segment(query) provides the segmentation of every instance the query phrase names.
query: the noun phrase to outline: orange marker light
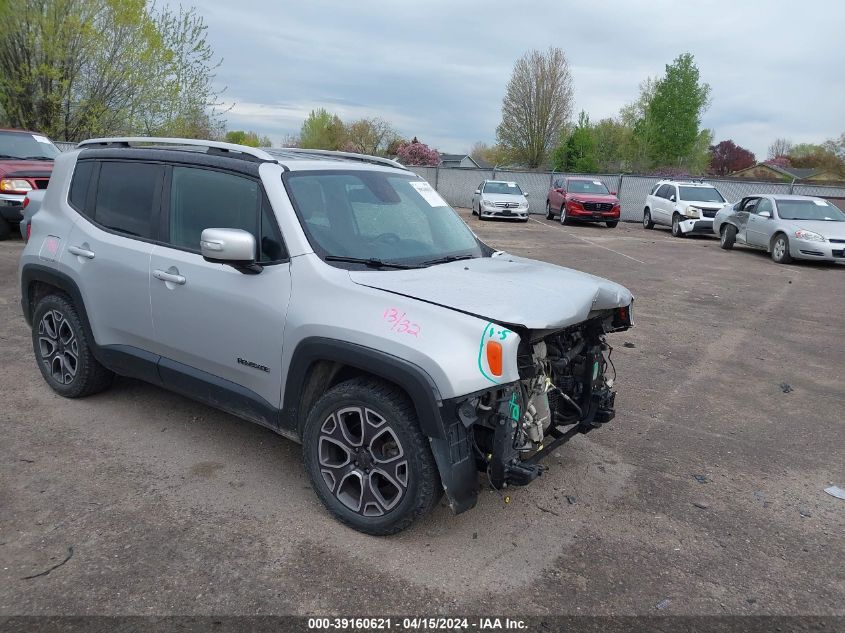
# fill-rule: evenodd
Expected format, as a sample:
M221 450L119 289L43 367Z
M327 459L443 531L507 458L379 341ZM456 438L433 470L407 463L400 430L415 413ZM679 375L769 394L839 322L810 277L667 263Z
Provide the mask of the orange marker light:
M494 376L501 376L503 371L503 351L501 343L494 341L488 341L486 345L486 355L489 368L491 372Z

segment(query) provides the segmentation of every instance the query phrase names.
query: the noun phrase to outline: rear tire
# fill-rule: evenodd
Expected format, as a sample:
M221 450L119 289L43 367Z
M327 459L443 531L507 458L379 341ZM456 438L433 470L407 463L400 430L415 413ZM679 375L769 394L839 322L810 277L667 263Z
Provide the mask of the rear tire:
M678 214L673 215L671 231L673 236L679 238L683 238L684 234L680 227L680 215Z
M617 227L618 223L618 221L610 221L606 222L607 227L612 229L613 228Z
M11 224L4 218L0 217L0 241L7 240L11 233Z
M554 215L551 209L550 203L547 199L546 206L546 219L548 220L552 220L554 219Z
M69 398L79 398L95 394L109 388L115 375L99 363L93 355L90 341L76 309L72 302L65 295L53 294L40 299L36 305L33 315L32 338L34 354L43 377L50 387L61 396Z
M793 258L790 254L789 249L789 242L787 236L784 234L778 234L772 243L771 252L771 256L773 261L778 264L789 264L793 262Z
M734 246L737 233L737 229L734 225L728 224L723 226L720 232L720 247L725 250L731 250Z
M316 494L332 515L354 529L372 535L389 535L400 531L432 510L442 497L442 486L429 443L421 432L413 405L406 395L393 385L374 378L360 377L338 384L327 391L317 402L309 413L302 437L305 466Z
M650 211L647 207L644 211L643 220L643 224L644 228L649 230L653 229L655 225L650 215Z

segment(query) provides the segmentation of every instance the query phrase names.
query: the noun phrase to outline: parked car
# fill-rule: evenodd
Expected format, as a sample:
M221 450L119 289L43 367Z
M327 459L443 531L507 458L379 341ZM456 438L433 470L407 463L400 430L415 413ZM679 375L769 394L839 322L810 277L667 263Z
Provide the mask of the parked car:
M671 226L672 236L683 237L688 234L710 234L713 227L713 219L718 211L727 203L725 199L715 186L702 181L674 181L662 180L655 185L647 197L643 214L643 226L647 229L653 229L655 225Z
M567 224L571 220L590 222L605 222L610 229L618 226L621 210L619 200L615 192L609 191L605 184L598 180L580 177L569 177L555 180L547 195L546 208L546 218L552 220L557 214L562 224Z
M804 259L828 261L845 261L845 213L836 206L821 198L795 195L761 195L748 196L733 205L728 205L718 212L714 220L713 231L720 236L721 247L729 251L737 242L766 250L776 263L786 264L795 259Z
M518 183L507 181L485 180L478 187L474 193L471 204L472 214L477 216L482 220L489 218L494 218L514 219L527 222L529 211L528 194L523 192Z
M267 427L303 444L304 463L315 492L335 518L370 535L395 533L436 506L444 491L456 514L475 506L481 472L494 488L527 484L543 472L539 461L573 435L595 429L614 418L614 378L605 336L632 326L632 295L626 288L595 276L501 252L481 242L429 184L397 163L383 158L312 150L265 150L208 141L128 138L91 140L57 158L53 177L20 259L21 304L31 329L35 359L46 383L60 395L74 399L107 389L115 373L148 381Z
M45 189L49 180L54 159L60 152L47 137L37 133L22 130L0 129L0 240L8 239L13 225L18 225L22 218L23 203L26 193L33 190Z
M19 225L21 236L25 242L29 240L29 232L31 224L31 219L38 210L45 194L46 190L40 189L31 191L26 194L22 205L23 215Z

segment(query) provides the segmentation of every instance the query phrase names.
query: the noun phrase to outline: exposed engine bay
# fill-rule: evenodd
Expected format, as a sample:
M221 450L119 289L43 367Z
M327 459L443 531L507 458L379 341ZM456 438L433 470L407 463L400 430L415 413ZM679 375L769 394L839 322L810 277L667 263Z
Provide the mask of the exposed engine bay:
M541 474L545 468L538 462L555 448L579 433L587 433L614 419L615 382L616 374L611 358L612 348L606 341L606 333L626 330L632 325L630 306L594 315L586 321L559 331L522 331L518 358L520 380L470 397L459 406L458 413L472 443L477 468L486 474L492 487L500 490L510 485L525 485Z

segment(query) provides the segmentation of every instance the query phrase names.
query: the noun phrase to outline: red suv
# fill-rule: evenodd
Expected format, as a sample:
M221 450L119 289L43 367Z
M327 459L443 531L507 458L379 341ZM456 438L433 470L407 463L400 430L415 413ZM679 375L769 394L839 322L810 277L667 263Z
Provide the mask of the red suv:
M54 158L60 153L56 146L46 137L37 133L22 130L0 129L0 241L9 237L11 225L21 222L24 196L30 191L38 189L46 189L52 171Z
M598 222L605 222L610 229L616 227L620 218L620 204L615 192L611 192L601 181L583 177L558 178L547 195L546 210L546 219L552 219L559 214L561 224L566 224L571 220Z

